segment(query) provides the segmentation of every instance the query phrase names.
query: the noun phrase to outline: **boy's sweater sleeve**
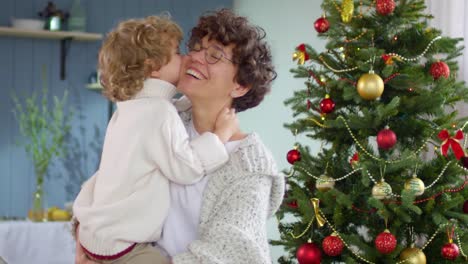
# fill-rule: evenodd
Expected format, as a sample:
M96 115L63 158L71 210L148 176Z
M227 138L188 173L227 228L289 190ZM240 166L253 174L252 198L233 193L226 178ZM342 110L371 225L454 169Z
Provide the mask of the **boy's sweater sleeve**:
M223 197L223 201L216 205L217 213L210 216L209 224L204 224L200 230L199 239L193 242L189 246L189 251L175 256L172 260L174 264L258 264L271 264L265 227L270 207L270 198L273 176L267 175L255 175L240 182L229 188L230 194Z
M152 142L155 142L151 146L156 161L164 176L174 182L181 184L192 184L198 181L207 174L212 172L220 167L229 160L229 156L227 151L217 135L207 132L190 141L184 125L178 116L174 111L174 115L167 119L162 125L159 131L155 131L155 135L159 134L161 138Z

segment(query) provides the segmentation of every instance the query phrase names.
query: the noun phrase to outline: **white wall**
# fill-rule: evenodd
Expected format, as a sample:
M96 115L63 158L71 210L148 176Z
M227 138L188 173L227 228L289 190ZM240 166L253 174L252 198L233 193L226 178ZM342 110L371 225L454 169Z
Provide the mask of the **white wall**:
M308 43L319 51L324 49L324 41L318 39L317 34L313 26L315 20L321 16L322 12L320 6L322 1L316 0L296 0L292 1L276 0L234 0L233 8L238 14L248 17L251 22L260 26L266 31L268 41L271 46L275 65L278 76L274 83L272 91L261 105L257 107L239 115L243 131L256 131L273 153L280 169L289 169L289 165L286 160L286 154L293 146L295 139L291 132L283 127L283 123L289 123L292 119L292 111L283 104L284 100L292 96L294 90L304 89L304 79L294 79L289 70L297 65L292 60L292 54L296 46L301 43ZM279 238L276 219L272 218L269 222L269 237L275 239ZM298 137L297 140L310 146L312 150L318 150L320 142L312 142L302 137ZM272 250L273 263L276 263L277 258L283 254L282 248L275 246Z
M459 68L457 80L462 80L468 83L468 53L466 52L468 47L468 27L466 26L468 23L468 5L468 1L464 0L438 1L440 0L426 0L427 12L434 15L434 19L430 21L430 25L441 30L443 35L455 38L465 38L459 45L466 46L462 56L457 59ZM459 102L456 108L459 112L459 116L468 116L468 104L463 102ZM447 111L453 111L451 109Z

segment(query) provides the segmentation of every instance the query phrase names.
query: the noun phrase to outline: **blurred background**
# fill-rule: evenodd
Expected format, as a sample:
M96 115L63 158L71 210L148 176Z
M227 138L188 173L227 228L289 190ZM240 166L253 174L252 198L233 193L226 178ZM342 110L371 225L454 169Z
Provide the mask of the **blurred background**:
M96 71L97 54L104 35L121 20L158 14L167 10L183 29L186 35L203 12L224 7L231 8L239 14L246 16L254 23L264 28L271 46L278 76L271 92L259 107L240 114L241 126L246 131L256 131L273 153L281 170L290 168L285 158L287 152L293 148L296 138L282 125L292 119L291 111L284 106L283 101L292 96L294 90L302 88L304 80L294 79L289 71L294 65L292 54L296 46L302 43L308 43L320 51L324 49L324 41L318 39L313 26L314 21L321 16L320 0L295 0L291 1L273 0L131 0L56 0L50 3L46 0L3 0L0 11L0 90L0 180L0 221L23 220L33 206L33 196L37 186L36 167L25 148L25 143L31 142L20 134L19 124L14 114L15 105L12 95L25 99L34 92L40 92L46 86L50 106L55 95L61 98L66 90L69 97L61 109L64 116L69 118L70 132L61 146L68 153L62 158L51 157L43 185L42 200L44 208L66 208L75 197L82 183L95 172L98 165L104 133L113 106L98 92ZM462 0L447 1L428 1L429 11L437 17L434 23L448 35L459 37L467 34L468 28L462 27L468 22L456 23L468 10L468 5ZM269 221L270 238L278 238L277 223L274 218ZM275 261L282 253L281 248L272 248L272 254ZM465 73L464 66L467 59L465 55L460 64L461 73ZM317 142L308 141L312 150L320 148ZM36 32L43 27L49 29L45 34ZM67 33L70 28L79 32ZM297 138L303 143L307 140Z

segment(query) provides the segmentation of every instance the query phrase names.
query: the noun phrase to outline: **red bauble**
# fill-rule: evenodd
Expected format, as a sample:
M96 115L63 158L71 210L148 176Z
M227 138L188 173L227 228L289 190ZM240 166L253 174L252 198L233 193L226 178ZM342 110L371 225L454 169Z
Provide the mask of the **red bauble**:
M385 231L381 233L376 237L375 241L375 245L378 251L383 254L388 254L392 252L396 247L397 243L397 241L394 235L390 233L390 231L389 230L385 230Z
M459 250L458 246L454 243L447 243L442 247L441 252L442 257L449 260L455 260L459 255Z
M316 31L320 33L324 33L328 31L330 24L328 20L324 17L320 17L322 18L318 18L314 23L314 27Z
M382 149L387 150L391 148L395 145L397 141L397 137L395 133L387 127L385 127L385 128L379 131L377 135L377 141L378 147Z
M321 252L319 247L314 243L305 243L299 247L296 253L297 261L298 259L299 264L320 264L321 262Z
M468 156L464 156L460 158L460 162L461 162L463 167L466 169L468 169Z
M377 0L376 3L376 11L381 15L385 16L390 14L394 11L395 7L395 3L394 0Z
M341 254L343 250L344 245L341 239L338 237L334 235L330 235L325 238L322 242L322 248L325 253L329 256L337 256Z
M301 160L301 153L296 149L291 149L287 154L287 160L290 164L294 164L296 162Z
M430 69L430 73L433 77L436 80L440 78L441 77L448 78L450 74L450 69L446 63L441 61L437 62L435 62L431 65Z
M466 200L463 205L463 212L466 214L468 214L468 200Z
M327 95L324 99L321 100L320 104L320 108L322 112L323 113L327 114L332 112L334 110L335 106L335 102Z
M297 209L298 207L297 200L293 200L293 201L286 203L288 206L294 209Z

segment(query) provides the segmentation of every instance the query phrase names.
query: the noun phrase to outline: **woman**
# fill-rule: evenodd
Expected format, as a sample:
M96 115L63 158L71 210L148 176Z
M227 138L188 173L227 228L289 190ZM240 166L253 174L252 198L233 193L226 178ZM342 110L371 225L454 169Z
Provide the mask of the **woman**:
M284 180L277 172L276 165L271 154L255 133L247 134L238 130L226 145L231 158L227 164L198 183L191 186L171 185L171 208L163 230L163 237L158 243L172 258L174 264L214 263L224 264L233 263L271 263L266 228L266 220L276 212L282 200L284 188ZM276 76L272 63L270 51L264 40L264 32L260 28L250 25L246 18L237 16L228 10L224 9L201 17L196 27L192 29L192 33L189 42L189 53L183 61L178 88L191 102L192 106L188 112L181 114L186 123L189 135L193 136L208 131L213 131L217 114L226 106L231 106L238 112L257 106L271 87L271 82ZM77 254L78 263L93 263L82 259L83 255L78 249Z

